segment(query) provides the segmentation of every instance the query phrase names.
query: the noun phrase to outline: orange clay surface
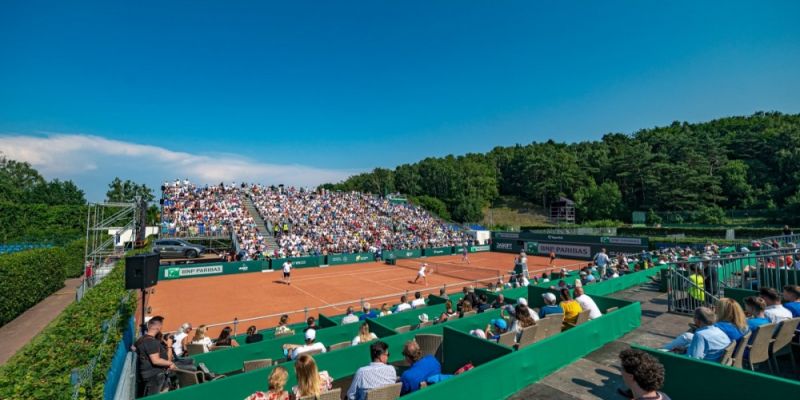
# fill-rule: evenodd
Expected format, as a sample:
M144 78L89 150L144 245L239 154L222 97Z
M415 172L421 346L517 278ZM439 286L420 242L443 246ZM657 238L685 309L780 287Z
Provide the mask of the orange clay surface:
M147 298L151 316L158 315L165 317L165 331L174 331L184 322L191 322L195 328L201 324L212 325L208 331L213 337L226 325L236 317L240 322L236 332L244 332L250 324L262 329L276 325L281 313L290 314L290 323L303 322L307 307L309 316L325 315L332 316L344 313L348 305L358 306L362 298L376 308L386 303L390 306L399 302L399 296L408 290L413 298L413 292L420 291L424 294L438 294L440 288L446 285L448 293L459 291L466 285L475 285L476 281L433 273L427 276L427 287L422 281L411 283L417 274L414 270L381 262L374 262L317 268L292 269L290 285L282 283L282 271L237 274L211 277L160 281ZM512 270L515 254L487 252L469 254L470 265L461 262L461 255L431 257L413 260L416 266L425 261L435 269L437 264L462 265L464 269L475 268L491 269L507 275ZM550 270L548 257L528 256L530 274ZM555 267L579 268L587 262L568 259L555 259ZM484 287L495 278L477 282L477 287Z

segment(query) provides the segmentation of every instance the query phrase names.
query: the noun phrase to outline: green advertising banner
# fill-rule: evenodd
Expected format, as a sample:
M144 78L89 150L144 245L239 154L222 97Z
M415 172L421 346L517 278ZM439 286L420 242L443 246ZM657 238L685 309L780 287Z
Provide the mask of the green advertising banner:
M534 255L539 253L538 246L539 246L538 242L526 242L525 245L525 250L527 254L531 254Z
M489 245L480 245L478 246L471 246L467 249L470 253L491 251L491 246Z
M454 246L453 249L453 254L461 254L463 252L464 246Z
M430 248L424 249L423 254L426 256L434 256L451 255L452 253L452 247L437 247L435 248Z
M315 267L321 265L324 260L324 256L308 256L304 257L298 257L275 259L271 260L271 268L274 270L281 270L283 264L287 259L291 261L293 268L300 268Z
M374 254L366 252L368 253L357 253L337 254L327 255L327 265L336 265L357 263L370 262L375 260Z
M259 272L269 269L269 261L246 261L244 262L229 262L176 265L172 266L168 265L162 265L159 269L159 280L166 280L223 275L254 272Z
M414 258L418 258L422 256L422 251L419 249L415 249L411 250L401 250L383 251L383 260L395 259Z
M492 251L510 253L519 253L522 249L518 243L518 240L506 239L494 239L492 242Z

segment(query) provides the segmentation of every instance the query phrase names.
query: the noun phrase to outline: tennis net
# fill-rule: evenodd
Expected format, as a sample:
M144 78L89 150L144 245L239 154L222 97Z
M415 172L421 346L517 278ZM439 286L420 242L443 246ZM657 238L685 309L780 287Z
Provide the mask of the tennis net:
M468 265L456 265L444 263L439 263L418 259L395 259L395 265L401 267L418 271L422 263L427 264L428 268L432 273L467 280L486 280L499 278L501 275L498 270L475 267Z

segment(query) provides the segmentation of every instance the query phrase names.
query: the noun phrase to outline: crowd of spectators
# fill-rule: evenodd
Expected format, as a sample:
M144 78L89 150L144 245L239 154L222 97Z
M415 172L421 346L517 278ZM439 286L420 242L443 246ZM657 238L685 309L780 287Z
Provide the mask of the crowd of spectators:
M421 248L460 245L470 240L462 231L456 230L421 208L407 203L394 203L390 199L370 194L354 192L311 191L297 188L268 187L254 184L249 188L252 199L261 216L275 235L279 246L276 256L322 255L332 253L377 252L384 250Z

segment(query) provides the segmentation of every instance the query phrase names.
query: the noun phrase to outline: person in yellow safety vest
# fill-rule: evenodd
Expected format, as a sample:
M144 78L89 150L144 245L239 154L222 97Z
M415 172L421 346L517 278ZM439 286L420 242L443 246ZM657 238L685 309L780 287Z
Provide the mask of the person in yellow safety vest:
M289 229L289 227L288 223L284 223L283 226L283 231L284 233L288 233Z
M696 264L692 264L690 267L691 275L690 273L689 278L691 285L688 289L688 294L694 299L700 302L705 302L704 279L701 268Z

